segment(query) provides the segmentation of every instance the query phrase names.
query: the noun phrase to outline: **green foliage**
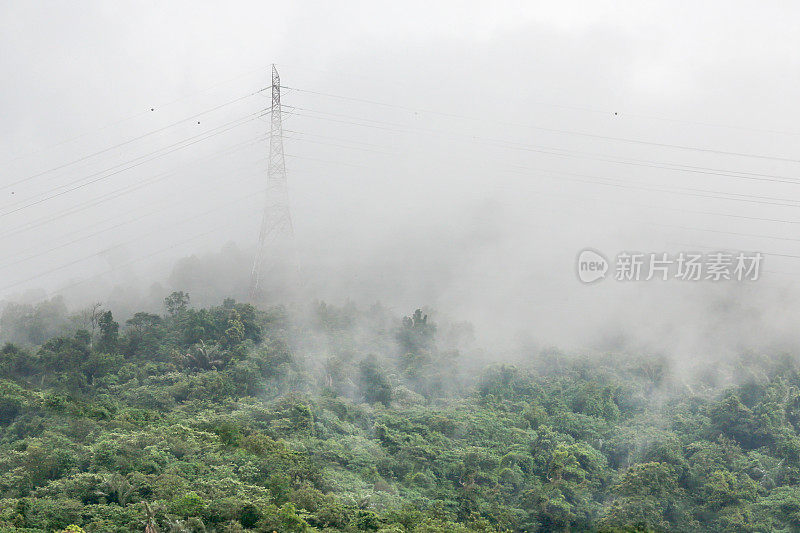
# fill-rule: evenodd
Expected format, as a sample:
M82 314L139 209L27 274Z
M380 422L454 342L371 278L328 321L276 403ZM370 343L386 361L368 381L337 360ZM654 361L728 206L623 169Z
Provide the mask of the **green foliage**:
M205 508L205 500L195 492L191 491L174 498L169 504L170 512L181 517L187 518L190 517L201 516Z
M119 335L119 324L113 320L113 316L111 311L106 311L101 314L98 320L98 326L100 331L100 335L97 344L97 350L105 352L116 352Z
M359 387L362 396L367 403L374 403L378 402L388 407L392 398L392 388L384 372L374 358L367 358L359 364Z
M190 300L189 295L181 291L177 291L170 294L169 296L165 298L164 303L168 316L173 318L177 317L183 313L188 309L189 302Z
M3 320L16 342L0 348L0 531L114 532L141 531L270 532L365 531L386 533L524 531L792 531L800 529L800 367L795 360L754 358L733 362L733 369L746 377L739 386L716 388L712 370L695 382L673 376L665 359L618 355L592 358L547 352L511 364L491 364L456 345L420 310L400 320L378 305L365 312L352 305L315 304L309 319L293 318L282 307L264 311L228 299L218 306L192 310L187 293L175 292L165 300L166 315L138 312L120 326L99 304L74 321L58 303L8 308Z
M431 350L433 346L434 337L436 330L436 326L428 321L428 315L423 313L421 309L417 309L412 316L407 316L403 318L402 325L397 334L398 342L403 353L419 353Z
M57 297L50 300L45 300L34 305L11 303L5 304L0 315L0 328L5 342L32 345L40 345L63 332L68 326L68 314L66 305L61 297Z

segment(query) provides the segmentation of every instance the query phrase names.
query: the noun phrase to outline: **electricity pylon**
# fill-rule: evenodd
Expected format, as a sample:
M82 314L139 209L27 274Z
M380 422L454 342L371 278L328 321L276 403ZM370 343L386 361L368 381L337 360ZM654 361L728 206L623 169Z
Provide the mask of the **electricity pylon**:
M263 289L262 277L277 266L277 262L284 263L291 262L291 258L287 257L293 236L293 228L289 204L283 146L280 92L280 78L274 63L272 69L272 101L270 127L269 162L267 181L266 203L251 275L250 297L255 301Z

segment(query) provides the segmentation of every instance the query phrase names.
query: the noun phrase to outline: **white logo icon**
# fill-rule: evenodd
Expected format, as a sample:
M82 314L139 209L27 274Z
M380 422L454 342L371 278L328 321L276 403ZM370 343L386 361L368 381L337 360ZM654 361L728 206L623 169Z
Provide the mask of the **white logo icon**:
M584 249L579 253L577 263L577 274L581 282L586 283L591 283L604 278L609 268L609 264L604 256L592 249Z

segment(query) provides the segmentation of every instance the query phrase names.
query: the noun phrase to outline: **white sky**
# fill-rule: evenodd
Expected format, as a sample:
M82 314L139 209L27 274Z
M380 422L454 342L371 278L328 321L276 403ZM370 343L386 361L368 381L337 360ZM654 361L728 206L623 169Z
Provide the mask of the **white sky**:
M269 63L278 63L284 85L283 103L295 110L285 120L290 190L299 253L322 298L380 301L405 309L428 303L457 318L504 321L544 342L565 342L587 331L633 328L646 340L675 338L674 330L707 322L709 294L734 292L732 308L755 308L750 326L762 333L767 323L779 340L790 334L796 306L775 296L793 294L800 272L800 229L799 195L800 153L800 54L800 5L788 2L77 2L0 2L0 243L0 292L7 298L41 286L49 295L74 282L90 279L83 287L164 281L174 260L234 241L248 254L256 240L264 177L267 122L256 120L127 170L109 174L160 150L269 106L263 95L253 96L77 163L69 163L266 87ZM623 249L658 252L705 247L768 251L763 280L749 287L606 285L585 288L574 279L574 257L586 245L612 256ZM730 330L695 326L674 341L676 350ZM590 135L715 150L708 152L605 139ZM223 148L252 141L230 157L213 156ZM395 107L319 95L315 92L389 104Z

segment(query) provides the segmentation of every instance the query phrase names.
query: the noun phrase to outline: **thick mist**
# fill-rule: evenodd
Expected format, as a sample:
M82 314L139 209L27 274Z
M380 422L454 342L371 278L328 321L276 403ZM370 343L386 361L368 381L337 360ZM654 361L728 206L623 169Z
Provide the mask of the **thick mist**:
M796 6L764 7L756 17L741 4L530 4L435 6L242 4L251 15L239 17L210 5L176 4L157 12L142 6L87 3L79 11L68 5L3 5L2 64L11 74L0 101L0 156L2 160L0 294L4 302L34 303L60 296L73 312L100 301L123 319L139 310L160 311L164 297L174 290L188 291L195 306L218 305L226 296L248 301L249 274L264 201L268 124L264 116L270 63L277 63L282 81L284 144L299 278L288 301L268 300L263 305L355 302L362 309L379 302L398 317L426 305L437 321L472 323L478 345L500 361L552 345L569 350L642 352L667 355L682 363L746 354L796 352L797 201L798 79L798 37L791 24ZM588 246L612 258L626 249L649 253L724 250L764 253L763 272L754 282L579 282L574 269L577 253Z

